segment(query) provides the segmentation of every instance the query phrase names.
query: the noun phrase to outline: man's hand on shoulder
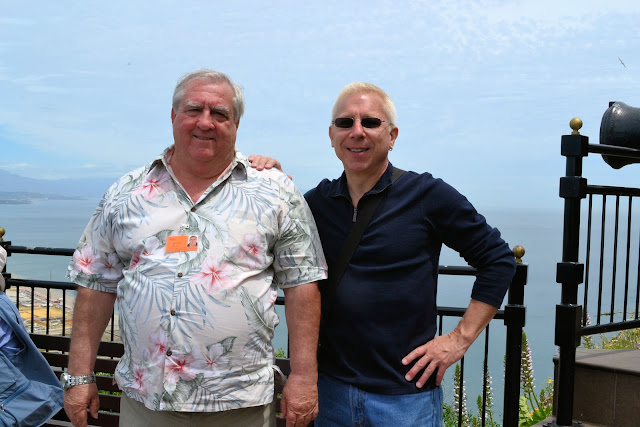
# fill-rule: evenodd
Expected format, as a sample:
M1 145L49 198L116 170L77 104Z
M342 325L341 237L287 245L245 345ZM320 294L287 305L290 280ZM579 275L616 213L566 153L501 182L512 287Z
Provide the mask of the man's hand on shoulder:
M307 377L293 374L291 373L283 390L280 410L282 418L286 418L286 427L305 427L317 417L319 409L318 404L317 377L315 381Z
M267 169L268 170L274 168L278 169L282 172L284 172L282 168L281 164L278 160L273 158L260 155L253 154L248 157L248 159L252 167L259 171ZM292 179L291 175L286 175L291 179Z

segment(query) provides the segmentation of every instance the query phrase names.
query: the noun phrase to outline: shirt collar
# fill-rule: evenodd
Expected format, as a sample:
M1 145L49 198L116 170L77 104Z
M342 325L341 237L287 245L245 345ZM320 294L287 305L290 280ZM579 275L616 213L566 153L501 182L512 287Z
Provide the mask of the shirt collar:
M373 188L366 193L363 197L371 194L375 194L380 192L387 188L392 183L393 165L389 161L387 168ZM343 196L350 199L350 196L348 188L346 175L344 171L343 172L339 179L333 181L330 190L330 194L332 197Z
M235 155L230 168L226 170L220 178L225 179L231 174L235 179L246 180L247 178L247 171L250 166L247 158L238 151L236 149ZM155 168L162 165L165 169L170 170L169 165L169 161L171 157L173 145L166 148L161 154L156 157L149 167L148 174Z

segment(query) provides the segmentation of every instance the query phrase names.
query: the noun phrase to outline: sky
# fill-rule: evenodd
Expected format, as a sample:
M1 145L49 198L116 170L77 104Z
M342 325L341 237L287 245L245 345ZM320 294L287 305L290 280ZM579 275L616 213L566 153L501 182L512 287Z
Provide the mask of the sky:
M581 132L597 145L601 118L611 100L640 108L640 4L637 0L601 1L332 1L295 1L173 2L155 0L94 2L46 1L14 2L0 0L0 169L28 177L52 179L61 178L118 177L150 161L172 143L170 115L172 91L181 75L199 68L212 68L226 73L245 90L246 108L235 145L244 154L259 153L277 158L303 191L311 188L324 178L337 178L343 169L331 148L328 133L331 109L340 90L351 81L367 81L382 87L396 103L399 136L389 160L406 171L429 172L453 185L478 208L509 207L537 208L562 207L557 185L566 168L560 149L561 136L570 133L569 120L578 116L585 122ZM612 170L595 154L585 160L584 172L590 184L635 186L640 176L640 164Z

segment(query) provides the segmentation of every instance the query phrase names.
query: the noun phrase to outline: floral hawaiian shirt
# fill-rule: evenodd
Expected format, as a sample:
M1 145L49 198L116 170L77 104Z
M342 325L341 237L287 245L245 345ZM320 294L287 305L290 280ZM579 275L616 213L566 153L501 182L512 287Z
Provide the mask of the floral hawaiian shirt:
M68 275L73 282L90 289L118 293L116 306L125 352L116 370L116 381L125 393L153 410L212 412L267 404L273 400L274 380L274 356L271 340L279 320L274 307L278 289L326 279L326 265L314 220L301 193L285 175L276 170L260 171L251 168L245 157L237 153L231 165L194 204L177 181L168 164L169 148L155 161L124 176L108 190L91 219L73 256ZM184 239L184 246L171 253L168 241ZM187 248L187 236L196 236L198 246Z

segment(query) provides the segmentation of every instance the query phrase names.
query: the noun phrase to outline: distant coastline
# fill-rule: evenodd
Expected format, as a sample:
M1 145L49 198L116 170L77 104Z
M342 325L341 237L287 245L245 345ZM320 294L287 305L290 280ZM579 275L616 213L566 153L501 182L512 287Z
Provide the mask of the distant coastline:
M32 203L32 200L24 199L15 200L7 199L9 200L0 199L0 204L28 204Z
M108 188L110 187L117 177L90 178L86 177L81 178L47 179L30 178L11 173L0 168L0 200L5 204L23 205L43 200L83 200L87 198L101 197Z
M40 201L55 200L86 200L86 198L81 196L73 196L57 194L50 194L31 192L10 192L0 191L0 204L9 204L13 205L18 204L29 204Z

